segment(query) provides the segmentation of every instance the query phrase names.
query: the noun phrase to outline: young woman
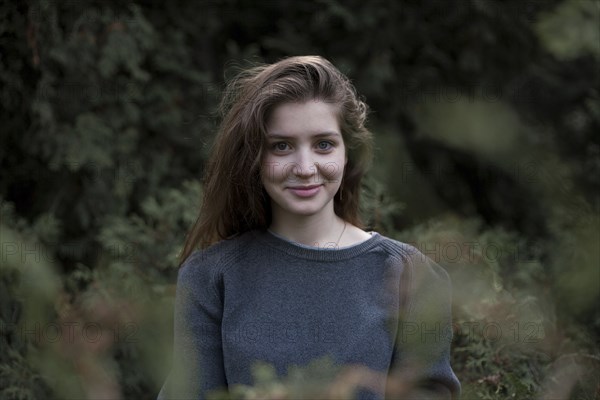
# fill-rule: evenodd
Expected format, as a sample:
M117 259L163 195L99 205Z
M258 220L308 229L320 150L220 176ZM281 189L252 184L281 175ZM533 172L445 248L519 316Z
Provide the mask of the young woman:
M251 366L259 360L273 365L281 377L293 366L303 367L313 360L329 357L339 366L360 368L358 399L391 397L457 398L461 387L449 364L451 336L450 285L446 272L411 246L365 230L359 214L360 182L371 160L372 135L365 127L367 108L348 79L329 62L319 56L289 57L276 63L246 70L228 85L222 104L224 116L205 175L203 201L200 214L185 243L178 277L175 316L174 369L158 398L205 398L209 391L238 384L252 385Z

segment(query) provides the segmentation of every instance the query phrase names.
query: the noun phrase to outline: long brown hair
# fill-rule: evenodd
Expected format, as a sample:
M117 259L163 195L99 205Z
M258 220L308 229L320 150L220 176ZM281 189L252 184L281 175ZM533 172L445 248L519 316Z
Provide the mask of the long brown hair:
M220 108L223 119L214 143L203 181L203 197L199 216L187 236L180 258L180 265L197 248L205 248L219 241L253 229L266 229L271 223L270 199L263 187L260 176L262 155L266 140L266 122L272 109L279 104L317 99L338 105L338 118L348 158L340 189L334 198L334 211L339 217L359 227L364 228L359 209L361 181L371 161L372 155L372 133L365 128L368 106L359 98L353 85L342 73L327 60L319 56L300 56L286 58L274 64L257 66L241 72L227 85Z

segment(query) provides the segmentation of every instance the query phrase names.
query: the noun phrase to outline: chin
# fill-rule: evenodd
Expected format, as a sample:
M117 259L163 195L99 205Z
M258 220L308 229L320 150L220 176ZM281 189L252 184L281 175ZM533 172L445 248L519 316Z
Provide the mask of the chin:
M280 210L287 214L301 216L311 216L317 214L327 208L327 202L319 201L313 201L307 202L297 201L291 200L293 201L288 201L279 203L280 207L279 206Z
M321 193L317 196L311 199L300 199L296 198L290 193L284 190L278 193L273 193L271 200L273 205L280 209L281 212L285 214L297 216L312 216L319 213L328 208L330 202L333 203L333 198L333 194L330 194L332 197L330 198L328 193Z
M285 210L285 211L291 214L300 216L311 216L317 214L320 210L321 212L322 208L314 207L290 207Z

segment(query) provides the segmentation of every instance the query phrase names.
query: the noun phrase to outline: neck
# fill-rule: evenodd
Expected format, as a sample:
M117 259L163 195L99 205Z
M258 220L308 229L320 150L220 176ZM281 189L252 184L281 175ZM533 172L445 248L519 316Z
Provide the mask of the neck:
M331 213L321 213L309 216L287 215L277 215L274 211L273 218L273 222L269 228L272 231L288 239L306 245L316 247L328 247L337 246L340 239L340 235L344 232L345 225L345 221L339 217L331 209Z

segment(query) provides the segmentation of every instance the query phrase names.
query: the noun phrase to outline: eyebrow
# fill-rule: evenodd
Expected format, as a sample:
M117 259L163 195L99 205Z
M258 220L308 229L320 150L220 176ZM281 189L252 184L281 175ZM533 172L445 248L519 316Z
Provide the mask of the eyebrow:
M327 132L323 132L310 136L313 137L318 138L323 137L340 136L341 138L341 134L337 132L331 131L325 131ZM287 135L276 133L267 133L267 138L288 139L293 138L295 137Z

